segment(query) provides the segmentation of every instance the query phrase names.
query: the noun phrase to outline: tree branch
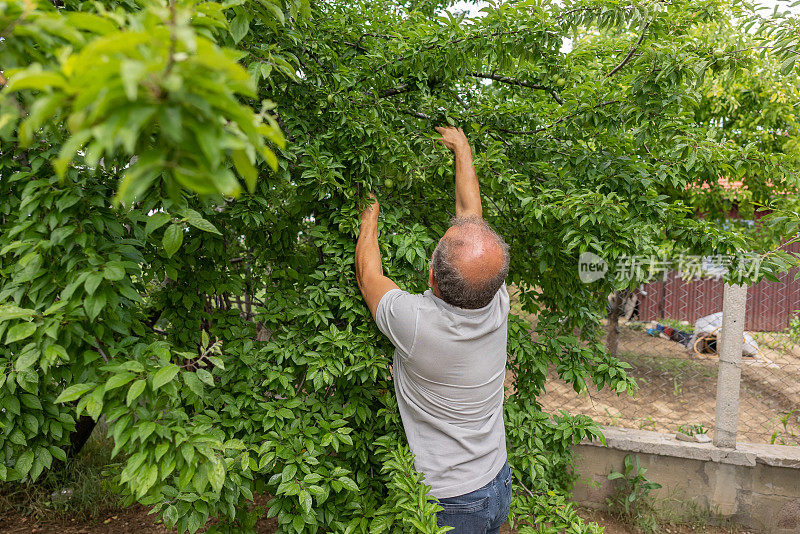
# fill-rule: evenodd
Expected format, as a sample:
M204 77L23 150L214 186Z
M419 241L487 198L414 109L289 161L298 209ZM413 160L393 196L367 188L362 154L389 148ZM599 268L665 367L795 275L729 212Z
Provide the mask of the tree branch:
M349 41L342 41L344 44L349 46L361 52L367 53L369 50L364 47L358 43L354 43Z
M482 34L478 33L466 36L443 43L437 42L418 49L394 59L388 60L381 65L373 69L373 73L377 73L381 72L388 66L395 63L399 63L408 59L421 52L428 51L437 48L445 49L455 44L485 37L495 37L518 34L523 32L523 30L508 30L504 31L499 31L488 34ZM362 83L367 80L370 76L365 76L357 81L358 84Z
M478 78L489 79L503 83L517 86L546 91L550 93L555 100L561 105L564 103L560 96L552 88L539 84L528 82L505 76L495 74L475 72L472 72L468 75Z
M379 98L384 98L413 91L414 87L408 84L403 84L396 87L379 92Z
M431 117L423 113L417 111L407 110L403 110L403 112L413 117L426 120L431 120Z
M109 363L110 359L109 358L103 350L99 339L95 338L97 342L97 343L96 347L98 351L103 359L105 363Z
M174 0L170 0L169 5L170 16L169 23L169 31L170 41L167 64L165 70L165 75L169 75L174 67L177 44L176 25L176 9Z
M557 20L578 12L597 11L601 9L598 7L580 7L582 8L577 8L566 11L561 13L557 18Z
M564 116L550 124L533 130L513 130L501 128L495 128L496 130L515 135L532 135L549 129L569 119L573 118L582 113L600 108L609 105L620 102L620 100L611 100L596 105L587 110L580 110L568 115Z
M647 22L643 28L641 33L637 41L622 61L610 72L605 76L608 78L614 75L626 65L631 59L638 48L642 42L651 23L652 22Z

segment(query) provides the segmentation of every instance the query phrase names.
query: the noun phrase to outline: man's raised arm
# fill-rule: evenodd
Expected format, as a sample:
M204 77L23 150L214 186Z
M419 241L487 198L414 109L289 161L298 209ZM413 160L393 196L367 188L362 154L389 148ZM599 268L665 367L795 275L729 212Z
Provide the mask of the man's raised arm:
M456 217L465 217L476 216L482 219L482 207L477 176L474 169L471 148L467 139L462 129L454 127L435 127L436 131L442 135L440 142L454 153L455 161L455 181Z
M361 214L360 232L356 246L355 259L356 275L359 288L370 311L374 318L379 303L384 294L390 290L399 288L392 280L383 275L382 265L379 248L377 232L379 204L375 196L371 194L371 205L364 209Z

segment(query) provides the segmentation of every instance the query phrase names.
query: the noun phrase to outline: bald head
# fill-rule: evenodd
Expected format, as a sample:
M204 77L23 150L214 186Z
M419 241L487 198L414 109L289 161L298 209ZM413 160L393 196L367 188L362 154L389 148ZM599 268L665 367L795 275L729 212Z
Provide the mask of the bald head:
M508 247L502 238L481 218L454 218L452 224L440 241L434 252L432 260L432 272L433 278L442 299L455 306L470 309L481 308L489 303L503 283L508 272L509 260Z

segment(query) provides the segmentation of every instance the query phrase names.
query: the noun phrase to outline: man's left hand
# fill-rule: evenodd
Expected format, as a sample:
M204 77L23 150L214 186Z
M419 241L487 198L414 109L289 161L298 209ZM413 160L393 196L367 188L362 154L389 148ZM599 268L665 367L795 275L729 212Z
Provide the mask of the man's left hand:
M360 217L362 223L368 220L377 222L379 211L380 206L378 201L374 193L370 192L370 204L361 212Z

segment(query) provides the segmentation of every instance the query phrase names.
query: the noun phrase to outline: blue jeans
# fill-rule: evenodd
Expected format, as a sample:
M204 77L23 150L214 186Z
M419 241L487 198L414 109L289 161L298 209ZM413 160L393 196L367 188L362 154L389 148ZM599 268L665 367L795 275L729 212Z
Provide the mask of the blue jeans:
M507 461L495 478L483 487L469 493L459 496L439 499L439 504L444 509L437 513L437 526L451 526L455 528L449 534L491 534L499 532L499 528L508 520L512 493L511 474Z

